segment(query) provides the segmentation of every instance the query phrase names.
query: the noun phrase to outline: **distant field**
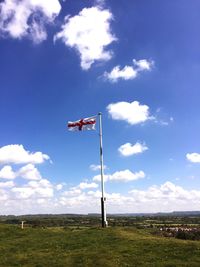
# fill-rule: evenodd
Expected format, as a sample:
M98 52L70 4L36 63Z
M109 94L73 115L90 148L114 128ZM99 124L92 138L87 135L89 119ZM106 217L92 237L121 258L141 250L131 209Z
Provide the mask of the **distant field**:
M172 267L176 266L185 267L200 266L200 241L191 241L179 240L172 238L166 238L154 236L147 230L142 229L140 230L133 227L114 227L105 229L97 228L51 228L41 229L43 228L27 228L23 230L15 225L0 225L0 267L4 266L8 267L15 266L39 267L66 266L89 266L118 267L133 266Z

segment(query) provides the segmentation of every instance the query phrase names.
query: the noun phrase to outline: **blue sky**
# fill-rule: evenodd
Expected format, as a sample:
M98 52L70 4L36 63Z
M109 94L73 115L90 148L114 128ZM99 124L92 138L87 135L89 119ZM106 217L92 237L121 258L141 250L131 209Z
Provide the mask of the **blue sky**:
M199 83L200 55L199 12L200 4L198 0L190 2L186 0L163 1L157 0L127 1L123 3L114 0L96 1L67 0L63 1L53 0L48 2L44 0L2 0L0 4L0 108L1 120L0 143L0 214L51 213L77 213L100 212L100 202L101 190L99 180L99 148L98 123L95 131L67 132L67 122L103 113L103 139L107 204L107 212L149 212L183 210L200 210L200 147L199 134L200 128Z

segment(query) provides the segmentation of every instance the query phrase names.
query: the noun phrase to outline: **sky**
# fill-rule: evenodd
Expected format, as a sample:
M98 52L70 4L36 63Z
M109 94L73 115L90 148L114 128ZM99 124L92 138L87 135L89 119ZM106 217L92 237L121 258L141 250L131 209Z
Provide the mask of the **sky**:
M67 122L95 116L102 111L104 172L106 199L106 208L108 213L166 212L200 209L200 107L199 103L200 65L200 31L199 0L175 0L171 1L147 0L118 1L114 0L65 0L0 0L0 116L1 120L0 143L0 214L77 213L100 213L101 184L100 180L99 132L98 115L95 131L68 131Z

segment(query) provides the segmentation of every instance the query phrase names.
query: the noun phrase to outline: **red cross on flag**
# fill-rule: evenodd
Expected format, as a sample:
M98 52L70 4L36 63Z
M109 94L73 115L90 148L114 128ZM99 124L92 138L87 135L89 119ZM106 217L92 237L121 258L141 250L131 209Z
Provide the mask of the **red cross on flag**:
M91 130L95 130L96 118L96 116L93 117L81 119L77 121L71 122L70 120L68 123L68 130L71 131L76 131Z

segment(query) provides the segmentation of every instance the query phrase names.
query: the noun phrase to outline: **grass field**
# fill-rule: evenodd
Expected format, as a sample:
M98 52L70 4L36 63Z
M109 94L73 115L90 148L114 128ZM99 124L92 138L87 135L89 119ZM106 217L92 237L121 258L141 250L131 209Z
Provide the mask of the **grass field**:
M23 266L32 267L75 266L75 267L82 266L122 267L128 266L135 267L133 266L172 267L176 266L185 267L200 266L200 241L191 241L179 240L172 238L165 238L152 235L148 230L139 230L133 227L114 227L105 229L97 228L48 228L44 229L40 228L29 228L21 229L15 225L0 225L0 267Z

